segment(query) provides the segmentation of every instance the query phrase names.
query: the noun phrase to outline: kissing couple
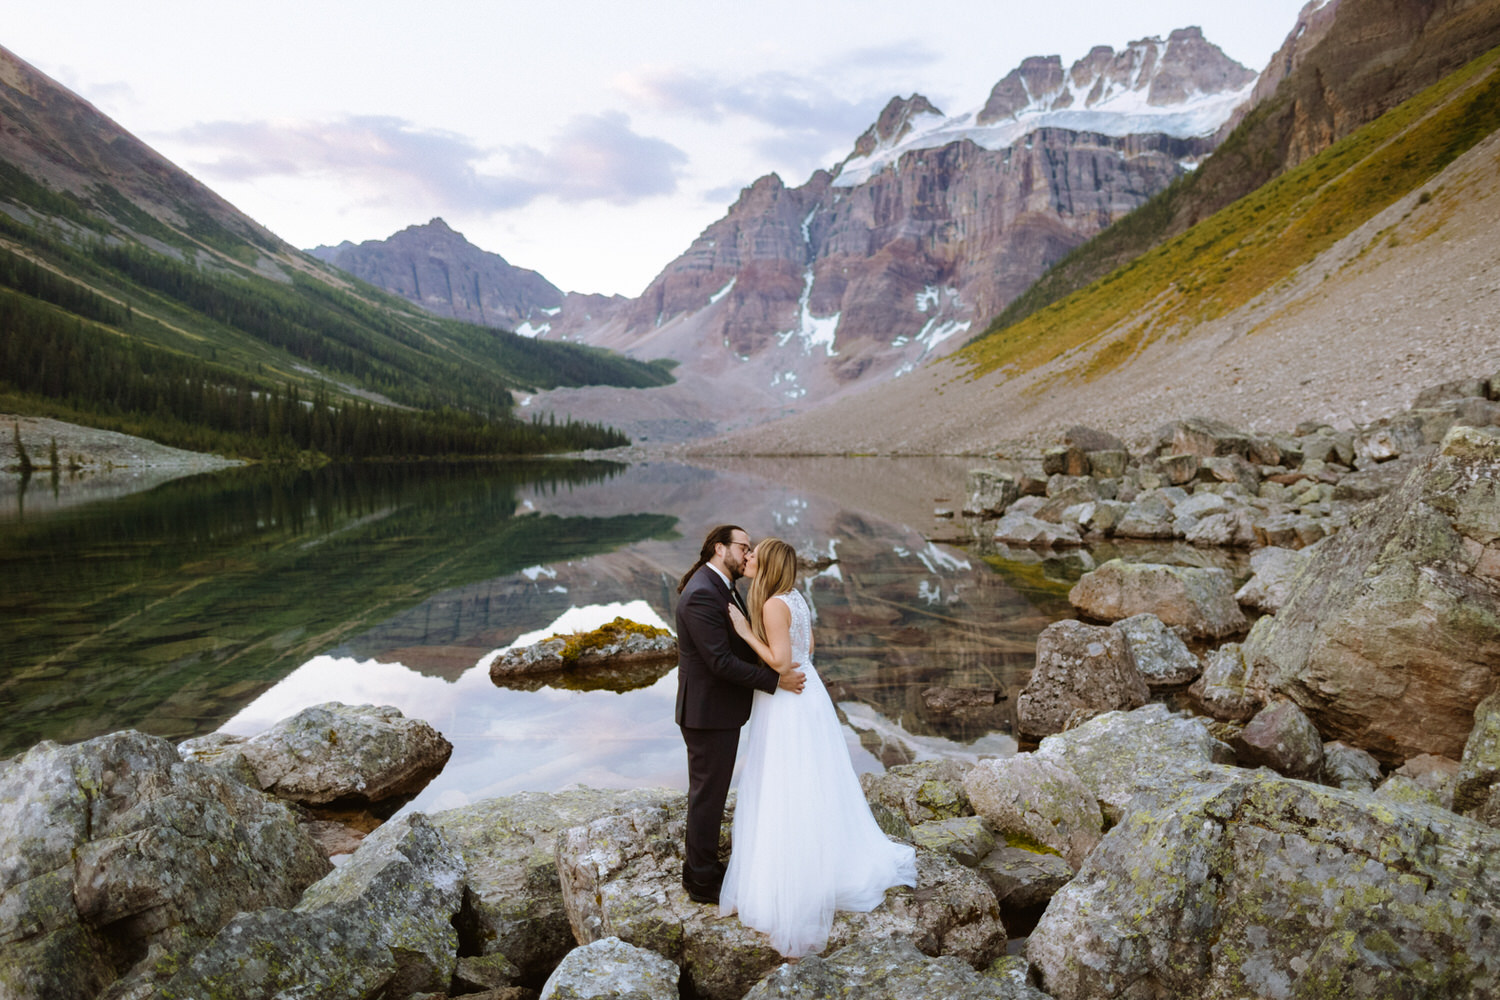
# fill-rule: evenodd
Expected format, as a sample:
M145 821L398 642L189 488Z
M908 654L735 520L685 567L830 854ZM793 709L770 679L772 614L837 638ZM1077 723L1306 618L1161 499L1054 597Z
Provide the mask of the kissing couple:
M679 662L675 717L687 745L689 782L683 885L693 901L718 904L721 917L738 912L742 924L766 933L779 954L792 958L824 950L836 910L867 911L880 904L888 887L916 884L914 848L889 840L876 823L857 779L833 704L812 663L811 609L797 589L797 554L789 543L770 537L751 548L749 533L736 525L721 525L708 532L697 562L681 580L676 615ZM719 834L743 725L749 720L732 829L732 850L727 866L719 860ZM751 579L748 600L742 600L734 585L741 576Z

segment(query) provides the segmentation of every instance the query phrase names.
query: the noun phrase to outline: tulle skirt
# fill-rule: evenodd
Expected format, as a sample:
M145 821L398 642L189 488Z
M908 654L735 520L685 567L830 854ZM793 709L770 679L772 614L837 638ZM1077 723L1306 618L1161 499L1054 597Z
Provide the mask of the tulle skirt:
M857 779L832 702L815 670L805 666L806 684L801 695L755 693L745 741L733 825L733 847L720 895L720 915L738 912L743 924L768 934L777 951L790 958L824 950L836 910L867 911L881 904L887 887L916 884L914 848L890 840L874 820Z

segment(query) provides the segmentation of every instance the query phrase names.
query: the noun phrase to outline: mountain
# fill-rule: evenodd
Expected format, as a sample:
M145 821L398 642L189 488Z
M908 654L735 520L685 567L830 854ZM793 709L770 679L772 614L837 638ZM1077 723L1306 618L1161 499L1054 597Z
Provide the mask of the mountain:
M343 274L286 244L88 104L5 49L0 53L0 407L149 436L176 446L261 456L312 450L337 455L485 453L599 446L624 440L601 427L539 425L514 419L512 392L584 384L659 385L672 381L665 368L570 344L547 343L441 318Z
M1153 199L1145 209L1069 255L990 324L989 332L1001 330L1138 257L1313 156L1500 43L1500 4L1493 0L1313 0L1304 7L1281 49L1271 58L1246 108L1236 113L1240 121L1201 168Z
M893 99L841 163L792 188L774 173L756 181L635 299L590 322L579 322L567 305L549 321L551 331L620 351L679 359L679 385L631 402L633 416L660 433L689 433L777 416L895 376L956 347L975 322L984 323L1070 250L1145 202L1210 152L1218 126L1249 96L1256 75L1225 56L1193 27L1114 50L1100 46L1068 68L1056 57L1029 59L997 83L982 106L948 117L922 95ZM600 414L622 402L617 393L564 391L542 401L563 411Z
M386 289L435 314L485 326L514 330L535 312L555 310L563 304L563 293L537 272L513 266L498 254L480 251L439 217L422 226L411 226L382 241L372 240L355 245L347 240L335 247L320 246L306 252L375 286Z
M1307 420L1348 428L1395 415L1428 386L1500 373L1500 343L1494 328L1500 212L1500 46L1496 46L1259 187L1105 276L914 374L708 447L774 453L1026 451L1079 423L1103 428L1140 445L1163 423L1197 413L1264 433L1287 429ZM1378 45L1365 50L1376 65L1332 61L1321 49L1351 50L1334 25L1301 66L1321 66L1325 93L1351 93L1345 75L1403 80L1409 74ZM1294 69L1275 92L1276 104L1305 86ZM1395 37L1371 27L1381 22L1359 18L1359 37ZM1342 0L1338 19L1363 6L1368 14L1369 0ZM1237 160L1243 147L1226 143L1199 171L1226 153ZM1254 127L1261 109L1254 109L1235 133Z

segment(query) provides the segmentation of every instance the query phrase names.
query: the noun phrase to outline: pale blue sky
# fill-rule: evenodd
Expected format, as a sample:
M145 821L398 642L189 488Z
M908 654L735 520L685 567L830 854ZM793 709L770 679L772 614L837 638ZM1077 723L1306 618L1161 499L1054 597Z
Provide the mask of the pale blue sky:
M891 95L922 92L948 115L981 105L991 86L1028 55L1060 55L1068 64L1099 43L1119 49L1132 40L1195 24L1232 57L1258 72L1291 29L1301 0L1054 0L1050 3L769 0L742 5L684 0L551 0L547 3L458 0L217 4L171 0L54 0L5 17L0 43L79 94L296 246L376 238L439 215L479 246L539 271L565 290L636 293L729 205L740 187L773 170L792 186L839 160Z

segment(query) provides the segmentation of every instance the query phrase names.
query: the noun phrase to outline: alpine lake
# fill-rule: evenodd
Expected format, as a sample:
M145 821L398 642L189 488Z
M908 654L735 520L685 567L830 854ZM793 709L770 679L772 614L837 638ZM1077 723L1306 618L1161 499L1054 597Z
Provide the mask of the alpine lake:
M447 768L405 808L436 811L487 797L573 785L686 787L686 754L673 720L676 667L604 675L564 674L503 687L491 681L487 664L502 649L623 617L671 628L677 580L692 563L707 529L726 520L794 544L804 564L798 585L814 609L815 661L836 701L857 771L935 757L1013 754L1012 707L1032 668L1037 634L1050 622L1074 616L1066 592L1083 572L1119 552L1112 547L1039 554L995 545L982 522L937 517L935 508L961 509L967 469L988 464L976 458L836 458L713 460L709 463L570 461L337 465L310 470L250 466L158 482L8 476L0 491L0 758L47 739L67 743L130 727L176 741L217 730L251 736L306 707L328 701L393 705L430 723L455 745ZM1154 558L1225 565L1242 578L1246 568L1186 549ZM970 705L957 715L942 708L935 688L961 689Z

